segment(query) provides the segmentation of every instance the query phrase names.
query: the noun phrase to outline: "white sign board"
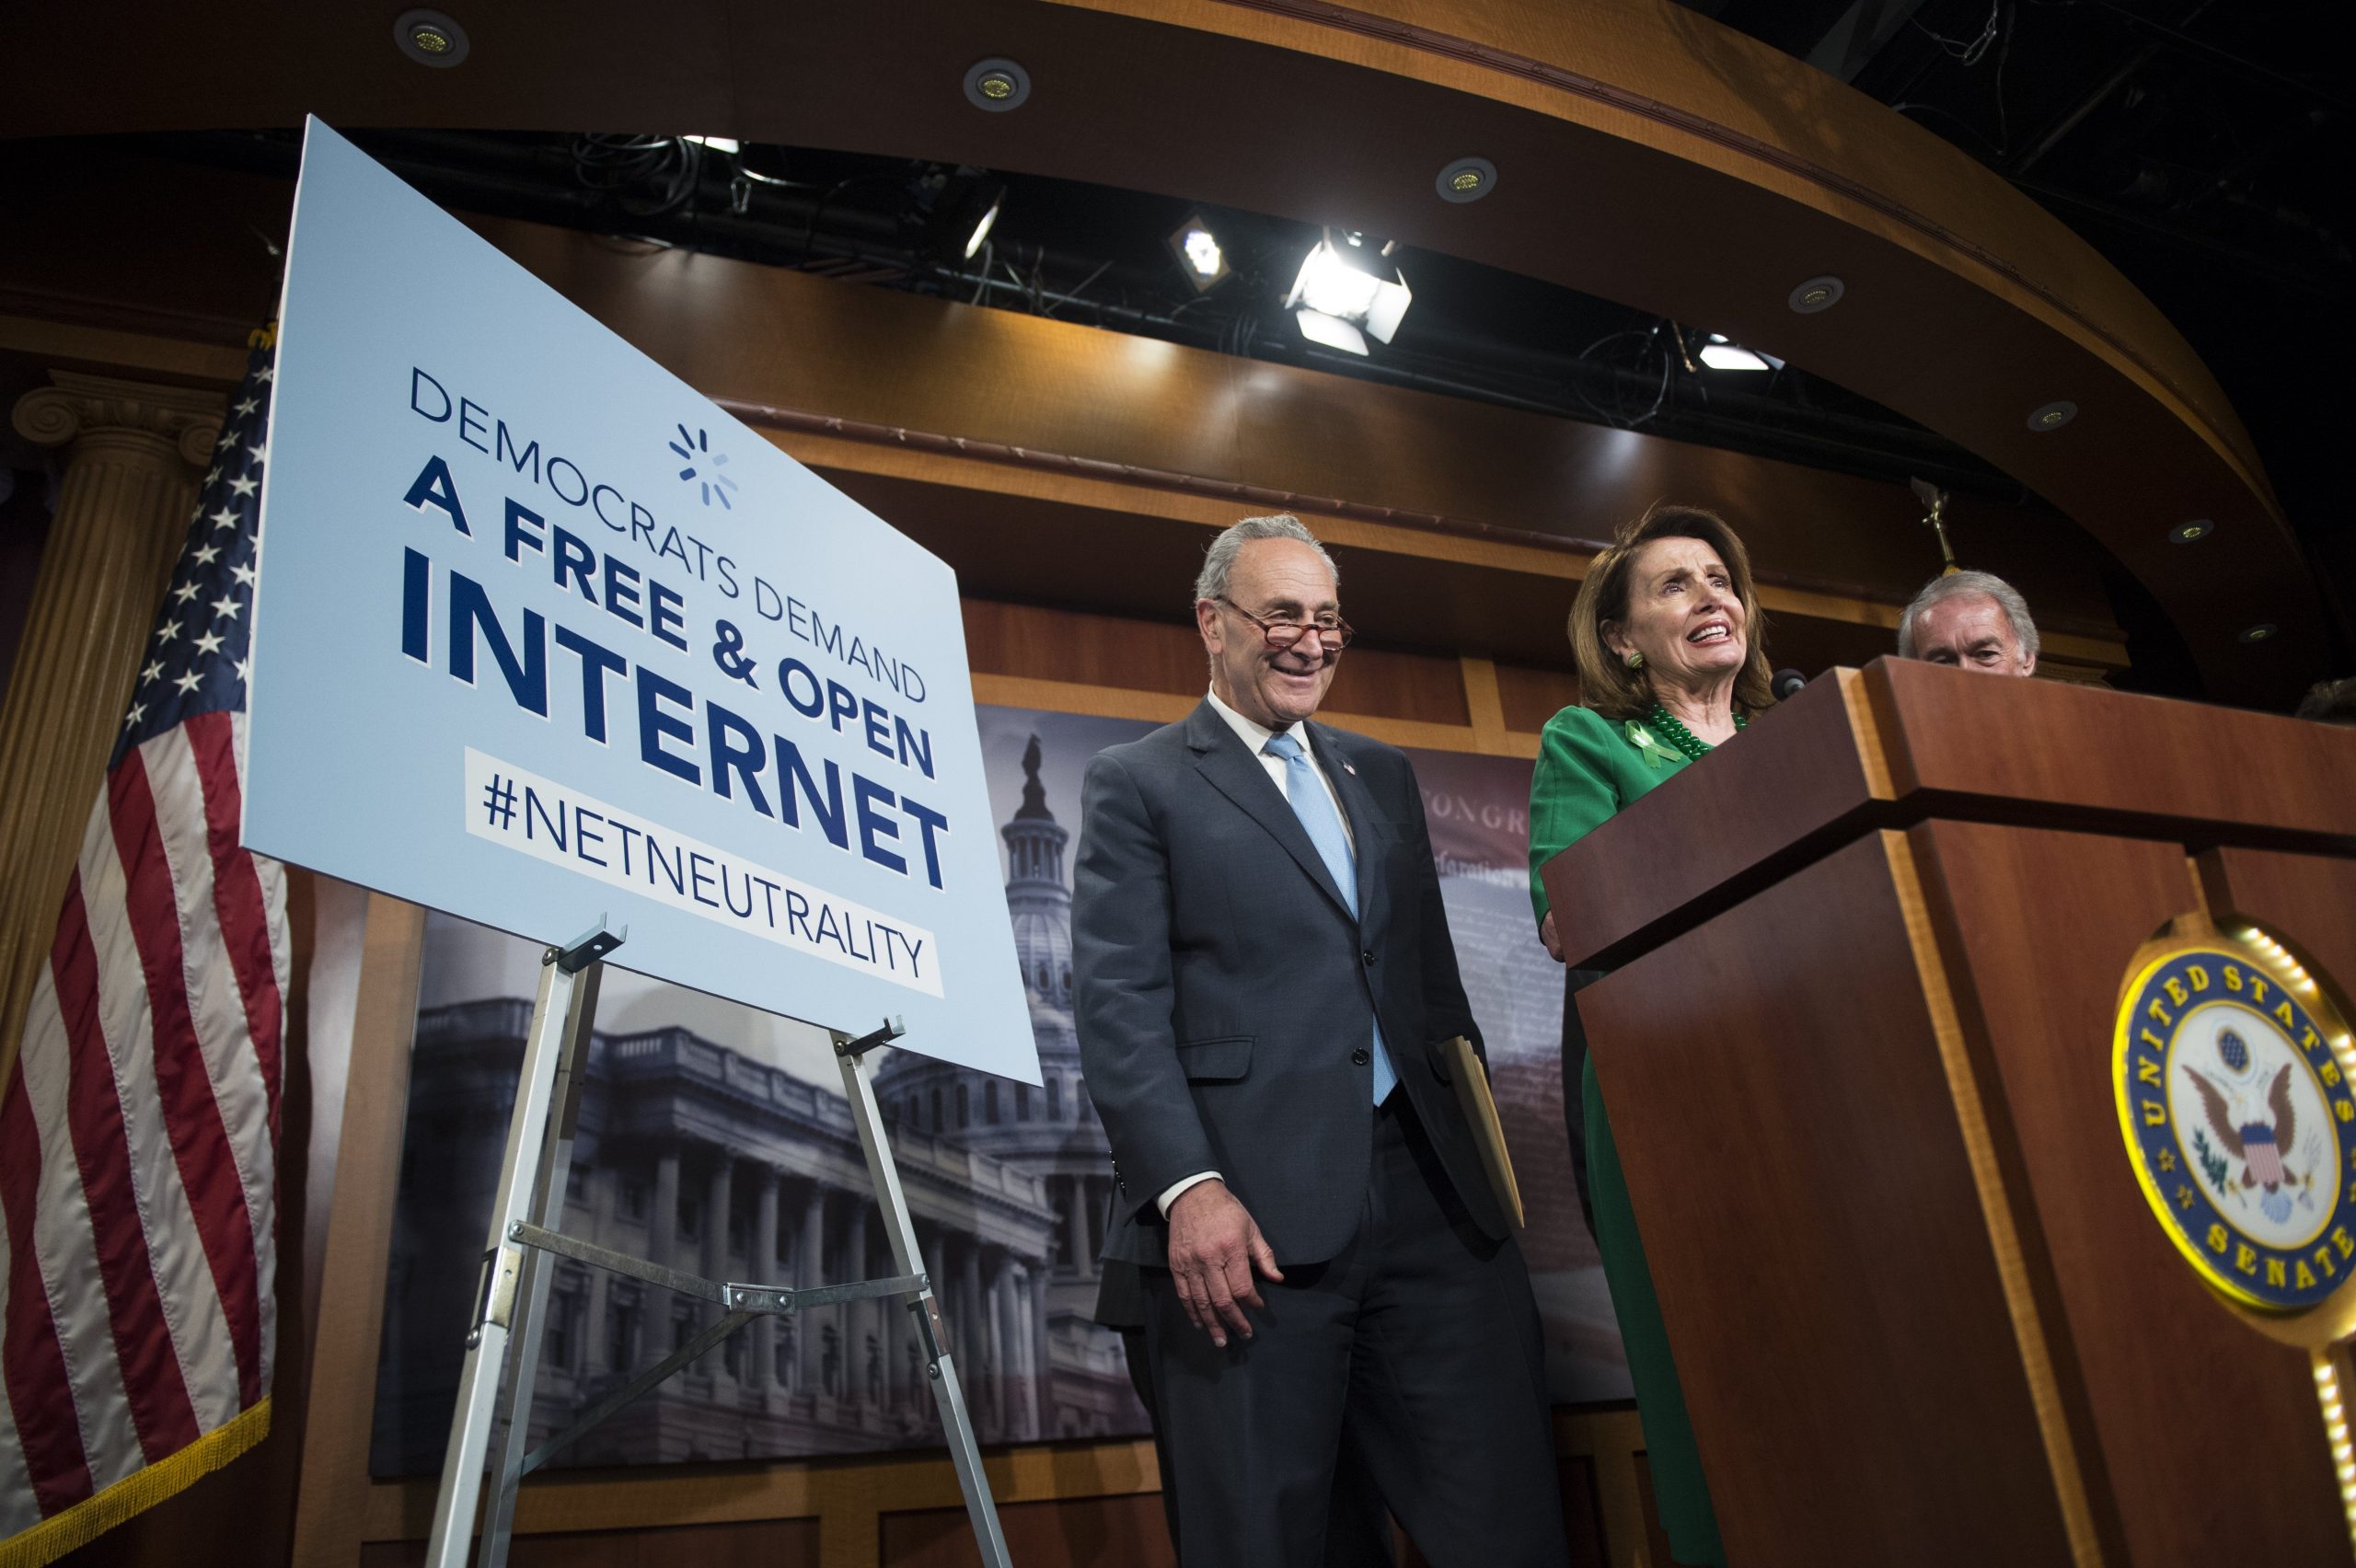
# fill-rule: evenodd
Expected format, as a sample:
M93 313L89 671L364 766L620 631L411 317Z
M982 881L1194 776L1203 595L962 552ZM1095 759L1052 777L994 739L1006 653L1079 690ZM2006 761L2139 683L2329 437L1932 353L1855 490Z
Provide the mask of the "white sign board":
M245 840L255 850L544 942L576 937L603 911L630 930L616 963L789 1016L859 1033L904 1014L908 1048L985 1071L1040 1081L987 807L954 573L576 308L315 120L308 126L289 251L268 448L250 695Z

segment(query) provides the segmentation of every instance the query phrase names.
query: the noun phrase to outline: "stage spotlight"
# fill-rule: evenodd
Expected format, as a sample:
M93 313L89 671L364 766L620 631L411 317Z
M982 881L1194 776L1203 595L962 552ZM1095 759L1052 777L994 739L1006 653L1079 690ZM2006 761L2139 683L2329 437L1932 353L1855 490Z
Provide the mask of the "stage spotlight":
M1322 315L1359 329L1386 343L1392 340L1413 299L1402 273L1387 281L1370 270L1380 259L1359 236L1347 236L1347 250L1335 247L1330 229L1306 257L1284 307ZM1301 330L1313 340L1327 341L1304 320ZM1384 246L1380 256L1386 257L1394 247ZM1350 352L1365 352L1362 346Z
M1229 275L1230 271L1224 250L1207 223L1199 213L1195 213L1167 240L1188 281L1198 293L1205 292Z
M1007 187L975 169L962 168L943 179L934 196L926 231L926 254L944 265L971 260L987 242L999 215Z
M1293 314L1298 329L1307 340L1334 349L1361 356L1369 353L1366 340L1357 327L1351 322L1304 306L1294 310Z
M1713 369L1727 371L1764 371L1772 368L1769 360L1753 352L1734 344L1722 335L1712 333L1699 353L1700 362Z

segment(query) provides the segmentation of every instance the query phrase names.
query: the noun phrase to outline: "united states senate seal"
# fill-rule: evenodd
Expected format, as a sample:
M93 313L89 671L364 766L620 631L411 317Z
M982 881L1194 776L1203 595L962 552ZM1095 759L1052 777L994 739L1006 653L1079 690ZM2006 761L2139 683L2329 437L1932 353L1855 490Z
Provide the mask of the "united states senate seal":
M2252 928L2156 940L2139 952L2120 997L2112 1073L2122 1130L2142 1190L2177 1249L2210 1285L2238 1304L2268 1313L2299 1313L2320 1305L2356 1275L2356 1094L2351 1094L2347 1029L2324 986L2281 944Z

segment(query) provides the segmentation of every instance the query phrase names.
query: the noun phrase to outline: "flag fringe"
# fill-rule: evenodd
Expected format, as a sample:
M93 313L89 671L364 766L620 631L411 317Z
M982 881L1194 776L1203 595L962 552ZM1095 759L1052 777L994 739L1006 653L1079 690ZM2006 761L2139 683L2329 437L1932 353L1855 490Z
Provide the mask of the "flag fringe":
M0 1568L41 1568L180 1491L207 1473L217 1470L256 1446L271 1430L271 1400L267 1395L254 1406L167 1458L150 1465L0 1544Z

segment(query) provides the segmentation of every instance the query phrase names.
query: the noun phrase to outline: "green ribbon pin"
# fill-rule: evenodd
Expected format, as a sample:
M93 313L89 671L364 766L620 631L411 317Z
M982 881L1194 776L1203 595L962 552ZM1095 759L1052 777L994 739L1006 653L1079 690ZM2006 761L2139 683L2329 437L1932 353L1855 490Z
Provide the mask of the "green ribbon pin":
M1656 769L1673 766L1683 760L1683 754L1664 742L1640 721L1629 720L1623 726L1627 737L1650 767Z

